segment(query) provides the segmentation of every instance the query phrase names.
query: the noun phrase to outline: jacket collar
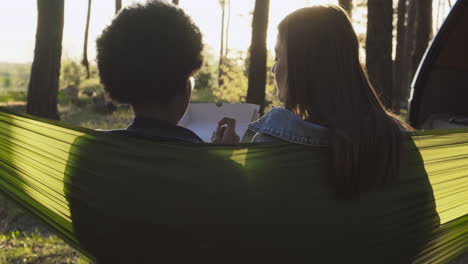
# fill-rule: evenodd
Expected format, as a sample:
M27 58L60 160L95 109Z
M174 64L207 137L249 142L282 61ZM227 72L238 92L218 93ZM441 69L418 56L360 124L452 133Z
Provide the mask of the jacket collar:
M275 107L261 118L248 125L249 129L258 132L266 134L289 142L308 145L317 145L328 144L328 136L329 132L328 128L312 122L305 121L301 118L290 111L283 108Z
M203 143L203 140L190 130L186 128L176 125L169 123L170 122L155 119L145 118L136 117L126 130L140 134L143 136L151 138L152 137L171 139L177 141L191 142L198 143Z

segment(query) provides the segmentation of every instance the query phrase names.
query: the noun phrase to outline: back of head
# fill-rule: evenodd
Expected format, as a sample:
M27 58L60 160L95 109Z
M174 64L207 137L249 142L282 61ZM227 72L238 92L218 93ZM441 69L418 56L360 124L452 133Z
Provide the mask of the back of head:
M300 9L287 16L279 25L279 40L286 46L287 74L287 83L285 107L306 119L327 126L330 131L332 171L330 181L340 196L347 197L354 197L379 185L386 184L398 174L400 144L401 138L400 126L405 126L385 110L360 63L359 56L359 43L351 23L344 10L337 6L325 5Z
M202 52L203 48L202 37L200 30L185 13L182 9L172 4L155 0L140 4L136 4L122 10L97 40L97 61L102 84L111 98L121 103L133 104L138 103L165 103L186 90L188 78L200 68L203 62Z

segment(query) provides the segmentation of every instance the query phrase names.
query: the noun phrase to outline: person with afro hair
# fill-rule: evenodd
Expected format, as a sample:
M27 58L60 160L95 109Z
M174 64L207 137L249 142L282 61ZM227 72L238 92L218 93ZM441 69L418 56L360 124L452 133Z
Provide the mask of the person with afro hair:
M199 29L188 15L180 8L175 5L161 1L149 1L143 4L134 4L120 11L109 26L105 28L97 40L97 62L101 82L107 95L116 103L130 105L135 115L134 119L127 129L114 130L106 131L110 133L159 141L178 142L190 142L199 143L203 142L195 133L190 130L177 125L187 109L190 99L194 76L203 64L203 48L202 35Z

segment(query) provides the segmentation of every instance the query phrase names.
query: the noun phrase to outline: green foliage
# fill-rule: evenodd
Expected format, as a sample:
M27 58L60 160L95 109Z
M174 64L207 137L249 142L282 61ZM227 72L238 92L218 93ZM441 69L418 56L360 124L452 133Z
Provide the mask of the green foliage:
M59 104L63 105L70 104L80 107L84 107L93 103L93 98L102 94L103 92L103 88L99 81L96 67L92 64L90 67L91 78L87 79L84 68L77 62L72 60L64 60L61 64L60 87L62 88L59 92Z
M82 95L91 96L95 96L103 92L103 87L100 83L99 79L95 78L89 78L91 79L86 79L80 82L80 84L78 87L81 96Z
M204 88L206 89L196 89L192 91L191 102L204 102L202 103L216 102L217 98L213 95L212 89L208 88Z
M278 106L276 107L282 106L282 103L278 100L277 96L277 92L276 85L273 72L272 73L272 68L274 64L274 58L272 54L268 52L267 65L267 70L266 68L267 76L266 80L265 101L265 107L264 111L265 113L269 111L273 106Z
M27 95L25 91L19 91L13 90L15 91L11 91L1 92L0 95L0 103L8 103L20 101L26 101L27 99Z
M0 63L0 91L26 91L29 80L30 66L29 64L18 64L4 63Z
M3 87L7 89L9 89L11 87L12 83L11 78L9 73L5 73L3 79Z
M90 108L84 108L78 107L74 105L65 105L60 108L60 114L62 122L73 124L79 126L86 127L92 129L110 129L123 128L127 127L133 118L133 113L129 106L120 106L116 111L111 114L106 114L106 115L97 113Z
M220 76L221 84L222 85L214 86L213 90L213 94L219 101L226 102L237 103L241 103L245 102L246 94L247 94L248 80L245 71L244 64L234 60L230 59L224 59L220 69L222 73Z
M60 87L77 86L79 85L82 79L84 79L84 74L82 69L79 63L75 61L71 60L64 60L66 61L62 61L61 65L60 82Z
M205 63L202 68L196 75L196 76L195 90L212 90L217 84L216 85L217 75L217 68L211 63L207 61L205 61Z
M217 62L213 56L214 51L212 50L205 51L204 54L205 60L203 65L199 72L196 75L196 80L194 90L195 94L198 91L207 90L211 91L217 84L217 77L218 73ZM200 93L202 94L213 94L210 92L204 91Z
M58 95L58 103L60 106L64 106L72 104L73 105L79 107L85 107L91 104L92 102L92 97L77 97L71 96L63 91L64 90L59 90Z
M239 59L224 59L221 69L223 74L221 74L221 86L215 85L212 86L214 96L216 101L236 103L244 103L246 98L248 86L248 72L249 56L245 59L242 58L242 54L240 54ZM265 107L265 113L273 106L280 106L282 105L277 98L276 93L276 85L274 79L274 75L271 70L274 62L274 57L270 54L268 54L266 74Z
M86 80L86 75L85 68L77 61L67 59L61 62L60 85L61 88L65 88L69 86L80 86L81 83ZM96 65L90 64L90 79L98 79L98 71Z
M93 76L89 79L86 79L82 68L79 64L73 61L66 61L63 66L67 69L64 70L62 67L61 83L62 89L59 90L58 99L60 105L65 105L72 104L79 107L85 107L91 105L96 101L95 98L102 96L103 92L103 87L100 83L99 79L95 76Z

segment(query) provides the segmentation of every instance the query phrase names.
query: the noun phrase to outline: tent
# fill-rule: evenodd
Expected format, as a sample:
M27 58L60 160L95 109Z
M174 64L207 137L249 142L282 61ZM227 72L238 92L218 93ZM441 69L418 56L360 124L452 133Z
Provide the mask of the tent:
M454 5L450 13L427 51L414 80L409 116L409 120L412 125L417 128L451 128L464 127L468 128L468 6L468 1L464 0L458 0Z

